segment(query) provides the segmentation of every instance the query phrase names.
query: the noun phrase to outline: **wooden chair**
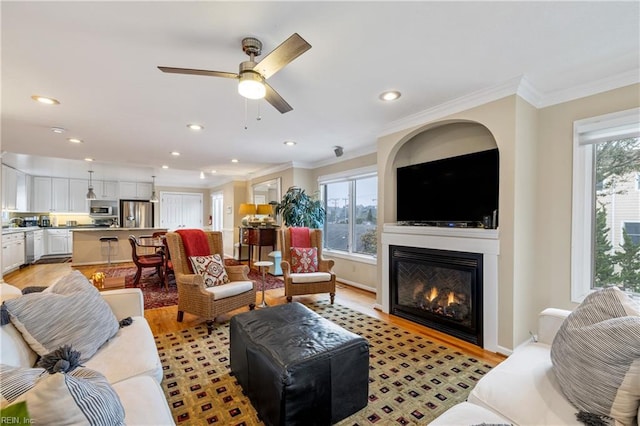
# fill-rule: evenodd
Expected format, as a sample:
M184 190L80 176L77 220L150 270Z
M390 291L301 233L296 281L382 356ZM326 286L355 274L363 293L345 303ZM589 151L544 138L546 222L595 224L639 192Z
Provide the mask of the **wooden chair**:
M330 296L331 304L334 303L336 284L336 275L332 271L334 264L333 259L322 259L322 230L318 229L309 229L310 247L315 247L317 251L318 261L318 272L308 273L296 273L292 271L291 252L291 242L290 227L280 230L281 236L282 248L281 252L282 258L281 267L285 285L285 295L288 302L292 302L292 296L310 294L323 293L327 292Z
M248 305L250 310L254 310L256 299L256 284L248 278L249 267L246 265L226 266L225 269L230 279L229 283L212 287L206 287L202 275L193 273L190 267L190 261L187 257L181 235L174 232L167 232L166 238L171 256L178 292L178 308L177 321L182 322L184 313L186 312L205 318L209 335L212 331L215 318L220 315ZM205 231L211 254L218 254L224 259L222 232ZM246 288L246 282L251 283L250 290L243 291L235 290Z
M137 268L137 270L134 279L134 286L138 286L141 276L143 268L155 268L157 273L163 283L163 275L164 259L162 254L139 254L137 240L135 236L131 235L128 237L132 248L132 259Z
M168 290L169 284L169 275L173 275L175 279L175 274L168 244L166 237L163 240L164 246L163 250L164 262L164 273L165 289Z

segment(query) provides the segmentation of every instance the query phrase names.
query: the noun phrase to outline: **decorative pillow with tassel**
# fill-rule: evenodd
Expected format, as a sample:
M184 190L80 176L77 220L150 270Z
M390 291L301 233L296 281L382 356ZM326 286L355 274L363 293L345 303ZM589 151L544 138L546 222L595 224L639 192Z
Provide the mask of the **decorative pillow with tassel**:
M576 419L588 425L608 424L612 418L617 424L632 425L638 422L637 416L640 404L640 313L636 308L634 302L623 292L614 286L589 294L562 324L552 344L551 355L554 371L563 392L567 398L579 411Z
M27 368L11 367L3 365L0 369L0 382L2 382L2 397L3 409L25 402L31 422L35 424L52 425L61 424L124 425L124 409L118 396L104 376L99 372L79 366L80 353L72 350L70 346L64 346L41 358L38 364L39 368Z

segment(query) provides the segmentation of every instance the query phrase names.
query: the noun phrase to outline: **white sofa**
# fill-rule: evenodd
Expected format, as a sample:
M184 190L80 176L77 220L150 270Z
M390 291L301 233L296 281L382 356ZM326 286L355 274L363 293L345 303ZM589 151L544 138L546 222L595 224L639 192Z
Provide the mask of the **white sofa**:
M477 383L466 401L449 409L430 424L434 426L452 426L475 425L483 423L492 424L505 424L538 426L543 425L584 425L576 419L577 409L570 404L563 394L556 379L550 357L551 345L558 330L571 311L549 308L539 314L537 341L531 341L519 347L504 361L494 368Z
M160 383L162 379L162 368L152 332L144 316L143 298L140 289L122 289L102 292L102 295L111 308L118 320L130 317L134 320L131 325L120 328L116 335L106 343L83 365L88 368L98 371L104 375L118 395L125 411L125 424L130 425L175 425ZM27 344L18 330L11 323L0 327L0 363L16 367L33 367L37 359L37 354ZM4 282L0 286L0 302L15 297L22 297L21 290Z

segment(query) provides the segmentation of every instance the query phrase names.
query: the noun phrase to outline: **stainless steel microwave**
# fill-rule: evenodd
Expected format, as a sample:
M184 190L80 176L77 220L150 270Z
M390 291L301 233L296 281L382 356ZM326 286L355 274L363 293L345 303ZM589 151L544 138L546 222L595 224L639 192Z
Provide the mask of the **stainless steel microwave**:
M112 207L110 206L91 206L90 209L90 214L95 216L108 215L112 215Z

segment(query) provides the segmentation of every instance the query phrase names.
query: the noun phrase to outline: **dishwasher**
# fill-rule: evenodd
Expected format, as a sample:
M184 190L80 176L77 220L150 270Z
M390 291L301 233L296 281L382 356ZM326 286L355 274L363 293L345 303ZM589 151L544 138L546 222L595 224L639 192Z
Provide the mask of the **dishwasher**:
M35 259L34 231L27 231L23 234L25 234L25 264L29 265L30 264L34 263Z

